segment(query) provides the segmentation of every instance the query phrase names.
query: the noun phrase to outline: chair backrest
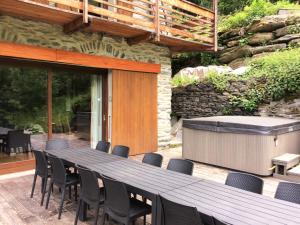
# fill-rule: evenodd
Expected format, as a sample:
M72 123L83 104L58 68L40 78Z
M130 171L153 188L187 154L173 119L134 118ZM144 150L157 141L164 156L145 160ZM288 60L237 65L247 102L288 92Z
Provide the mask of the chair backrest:
M193 173L193 169L194 165L191 161L183 159L170 159L169 163L168 164L167 169L173 171L189 175L192 175Z
M96 150L97 150L107 153L108 153L110 146L110 142L104 141L100 141L97 143Z
M12 148L19 148L28 149L28 141L27 135L24 134L24 130L11 130L13 131L8 131L8 145L9 151ZM30 143L30 138L29 141Z
M122 217L124 217L128 216L129 211L130 207L130 202L127 190L125 185L121 182L105 177L102 178L104 185L105 191L105 195L104 206L108 208L113 212Z
M262 179L253 175L244 173L234 172L230 172L227 177L225 184L230 186L234 187L248 191L259 194L262 194L263 190L263 185L264 183Z
M61 185L65 184L66 180L66 173L65 168L63 162L60 158L58 158L55 156L49 154L48 157L49 160L51 165L52 171L52 178L55 184Z
M69 148L69 144L68 140L64 139L51 139L46 142L46 150L59 150Z
M100 198L100 191L97 177L95 172L83 167L79 166L77 166L80 177L81 183L81 197L85 202L90 203L95 203L99 202Z
M160 196L160 200L162 205L163 219L163 224L166 225L203 225L200 215L195 207L192 207L179 204L171 201Z
M287 201L294 203L300 204L300 185L299 183L281 182L278 185L275 195L275 198Z
M37 174L42 177L45 178L48 176L48 165L46 157L44 152L37 150L32 150L34 154L36 163L36 167L35 169Z
M112 154L115 155L126 158L128 158L129 154L129 147L121 145L118 145L114 146L114 147L112 151Z
M142 162L144 163L158 167L161 167L163 159L162 155L155 153L146 153L143 158Z

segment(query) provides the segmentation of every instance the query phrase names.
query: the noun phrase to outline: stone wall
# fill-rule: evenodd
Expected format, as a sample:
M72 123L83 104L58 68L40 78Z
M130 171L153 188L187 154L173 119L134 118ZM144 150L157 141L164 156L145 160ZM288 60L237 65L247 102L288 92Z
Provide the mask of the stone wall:
M163 47L148 43L144 43L136 45L129 46L123 38L108 36L98 33L89 34L91 33L76 32L70 35L63 34L62 27L39 22L28 21L6 16L0 16L0 41L5 41L17 43L65 50L89 54L109 56L131 60L152 63L157 63L161 64L161 72L158 76L158 142L160 147L164 147L168 145L170 141L170 133L171 127L170 123L171 105L171 87L170 83L171 77L171 64L170 53L168 48Z
M230 109L230 114L235 115L241 115L245 114L240 108L232 109L230 104L229 95L233 96L237 96L244 92L246 88L246 84L242 81L231 82L226 89L222 92L217 91L212 84L202 81L202 82L181 87L177 87L172 89L172 116L179 118L188 118L203 117L229 114L228 110Z
M247 27L234 29L224 33L219 33L219 42L224 48L219 54L218 58L221 63L226 64L235 69L246 65L248 57L260 57L278 50L287 48L290 46L300 46L300 15L277 15L273 16L268 16L254 22Z

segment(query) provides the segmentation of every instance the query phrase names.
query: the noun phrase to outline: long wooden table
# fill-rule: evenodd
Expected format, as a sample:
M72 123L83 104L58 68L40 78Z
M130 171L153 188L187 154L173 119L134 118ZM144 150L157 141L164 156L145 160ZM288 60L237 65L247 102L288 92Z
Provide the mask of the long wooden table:
M174 190L174 189L186 186L200 181L201 179L183 174L158 168L150 165L141 163L137 161L101 152L90 148L78 149L70 149L58 150L47 150L48 153L56 156L68 162L86 167L96 172L101 176L102 175L121 181L126 184L128 191L145 197L152 201L152 224L159 225L161 220L161 210L157 209L158 194ZM85 212L79 217L84 220L85 218ZM87 210L85 206L81 207L85 210Z
M287 202L256 194L231 187L218 183L186 175L145 164L139 162L131 159L127 159L87 148L83 149L70 149L50 151L47 152L75 164L84 166L102 175L116 179L125 183L129 191L144 196L152 201L152 224L157 225L161 225L161 207L158 198L158 194L175 202L196 207L201 212L213 216L222 221L232 224L240 225L247 224L255 225L258 224L268 224L272 225L287 224L300 224L300 205Z

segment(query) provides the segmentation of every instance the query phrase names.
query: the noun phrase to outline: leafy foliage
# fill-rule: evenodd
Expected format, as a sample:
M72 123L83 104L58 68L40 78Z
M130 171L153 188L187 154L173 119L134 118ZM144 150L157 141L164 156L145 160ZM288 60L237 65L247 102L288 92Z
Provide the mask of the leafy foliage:
M230 96L232 106L241 108L248 112L252 112L256 110L260 103L275 100L279 100L292 94L300 92L300 48L297 48L273 53L264 57L251 60L249 69L246 74L240 77L226 74L211 74L207 79L207 81L213 84L217 90L224 91L229 84L230 81L239 80L244 80L248 87L246 91L238 96Z
M179 54L175 57L173 57L172 62L172 73L173 75L178 73L181 69L188 67L196 67L202 65L200 66L205 66L218 64L217 61L215 53L198 53L194 52L196 53L185 53Z
M22 129L28 129L35 133L43 132L47 132L47 72L43 69L0 67L0 126ZM80 76L80 74L73 76L68 72L55 72L53 79L53 115L54 128L56 132L64 131L65 128L70 128L70 122L74 119L76 110L82 111L87 108L89 108L90 97L90 93L89 89L90 85L90 79L87 79L87 75Z
M252 0L254 1L249 1L250 5L243 7L245 8L241 11L237 12L232 15L223 17L220 22L219 25L219 31L224 32L234 28L246 26L248 25L256 19L269 15L273 15L277 14L278 10L283 8L288 9L300 9L300 5L293 3L292 3L287 0L280 0L275 3L270 2L272 1L266 0ZM226 4L229 4L229 0L228 3Z
M198 77L192 76L185 76L175 75L172 80L171 83L173 87L177 87L184 86L191 84L195 84L198 83L199 80Z

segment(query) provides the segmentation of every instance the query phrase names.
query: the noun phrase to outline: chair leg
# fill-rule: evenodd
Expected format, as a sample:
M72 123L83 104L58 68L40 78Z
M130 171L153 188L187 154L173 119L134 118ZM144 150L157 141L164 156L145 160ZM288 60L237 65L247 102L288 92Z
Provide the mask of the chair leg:
M51 189L53 189L53 181L51 180L49 184L48 193L47 197L46 204L45 208L48 209L49 202L51 193Z
M74 225L77 225L78 221L80 208L82 200L80 198L79 203L77 207L76 215Z
M71 184L69 187L69 199L71 199Z
M33 198L34 191L36 183L37 176L36 172L34 175L33 186L32 184L31 198Z
M43 187L42 196L41 203L41 207L43 204L45 195L47 187L47 180L49 179L45 178ZM51 190L52 189L48 190L51 191Z
M66 188L65 186L62 190L61 199L59 210L58 220L59 218L60 220L62 212L63 208L63 206L65 195Z
M103 214L102 222L101 220L101 225L105 225L106 215L105 211Z
M94 225L97 225L98 218L100 206L99 203L96 207L95 214L96 212L95 216L95 220Z
M146 225L146 215L144 215L143 222L144 225Z
M43 193L43 189L45 181L45 178L42 178L41 187L41 193Z
M78 194L77 188L77 184L74 185L75 201L77 202L77 192Z

